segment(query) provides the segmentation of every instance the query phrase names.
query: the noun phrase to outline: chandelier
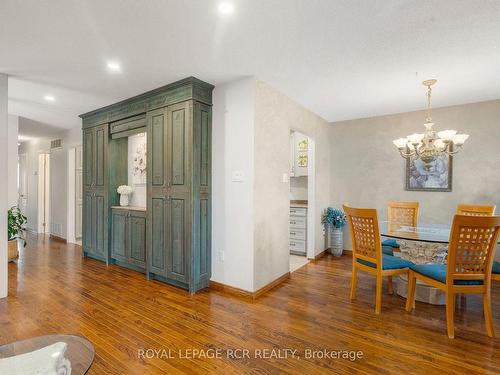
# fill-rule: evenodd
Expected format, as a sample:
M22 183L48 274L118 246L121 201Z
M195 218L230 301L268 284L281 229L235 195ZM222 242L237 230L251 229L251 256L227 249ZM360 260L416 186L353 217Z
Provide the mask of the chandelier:
M426 168L430 168L432 163L439 156L444 154L451 155L457 154L470 135L464 134L458 134L456 130L445 130L437 132L433 129L434 124L431 115L431 86L437 82L434 78L421 83L427 87L427 118L424 124L425 128L425 133L415 133L410 135L405 138L400 138L393 141L393 143L398 149L402 157L406 159L410 159L414 160L421 159Z

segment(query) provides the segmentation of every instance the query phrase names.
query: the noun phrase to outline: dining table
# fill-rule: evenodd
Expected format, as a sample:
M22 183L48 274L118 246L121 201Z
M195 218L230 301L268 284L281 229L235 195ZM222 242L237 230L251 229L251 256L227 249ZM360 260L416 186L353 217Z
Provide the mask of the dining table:
M447 224L442 224L420 223L416 226L410 226L388 221L383 221L379 223L380 236L395 240L400 247L393 255L417 264L423 264L432 263L445 264L446 260L450 236L451 226ZM419 281L417 282L415 299L422 302L438 305L445 305L445 293L439 289ZM407 294L407 275L402 275L395 279L395 290L398 295L406 298Z

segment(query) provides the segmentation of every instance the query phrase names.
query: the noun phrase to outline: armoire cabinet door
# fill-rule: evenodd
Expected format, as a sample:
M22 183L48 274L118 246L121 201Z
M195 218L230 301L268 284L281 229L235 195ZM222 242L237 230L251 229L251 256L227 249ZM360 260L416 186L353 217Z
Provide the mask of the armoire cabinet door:
M189 122L190 102L184 102L168 107L167 157L168 172L166 177L170 182L167 209L167 277L185 283L189 283L189 273L190 223L190 206L191 180L188 172L191 164L192 140L192 130Z
M189 257L188 248L189 250L189 226L187 222L189 213L189 202L187 198L170 198L167 207L167 221L168 225L167 238L167 277L179 281L189 283L188 271Z
M84 180L84 187L89 188L93 186L94 182L94 137L95 133L94 128L83 130L83 148L84 168L83 172Z
M166 262L165 258L166 250L166 200L162 197L152 197L149 202L148 211L149 216L148 217L149 222L148 225L148 260L150 273L151 272L161 276L166 276Z
M94 162L95 169L94 174L94 186L98 188L106 188L106 182L105 173L106 169L107 157L106 153L108 141L108 124L95 127L95 133Z
M145 267L146 257L146 218L144 213L140 213L131 211L128 219L128 237L127 235L129 241L128 246L129 258L131 262L136 264L142 267Z
M93 238L93 225L94 221L93 206L93 192L85 191L83 198L83 221L84 225L83 230L82 241L84 252L92 252L94 245Z
M108 227L107 212L108 208L104 192L94 192L93 200L94 220L93 224L94 228L93 232L94 242L95 243L94 248L95 253L99 256L105 258L107 254L107 235Z
M112 222L111 257L114 259L122 261L126 261L127 259L126 249L127 243L126 239L127 225L127 217L128 211L119 209L121 210L112 210Z

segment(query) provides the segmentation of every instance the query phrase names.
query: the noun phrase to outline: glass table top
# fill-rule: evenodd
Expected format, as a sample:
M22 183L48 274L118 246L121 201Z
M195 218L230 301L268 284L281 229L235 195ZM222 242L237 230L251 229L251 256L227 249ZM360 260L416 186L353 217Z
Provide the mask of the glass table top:
M78 375L82 375L86 373L90 367L95 357L95 351L92 343L83 337L71 335L47 335L14 342L6 345L0 346L0 374L21 375L29 374L50 373Z
M449 243L450 232L451 228L450 225L432 224L419 224L417 227L401 225L396 223L391 223L387 221L379 222L380 230L380 234L385 237L397 239L439 243Z

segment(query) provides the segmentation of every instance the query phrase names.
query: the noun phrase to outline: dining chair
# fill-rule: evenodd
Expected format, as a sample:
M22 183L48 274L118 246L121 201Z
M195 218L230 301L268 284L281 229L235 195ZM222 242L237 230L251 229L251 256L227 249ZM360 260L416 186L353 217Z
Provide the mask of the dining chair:
M493 323L491 309L491 285L493 261L500 230L500 217L454 215L448 250L447 264L418 264L410 266L406 311L411 311L414 307L415 292L417 279L446 292L446 309L447 331L449 338L454 338L454 317L455 295L459 293L464 294L481 294L483 298L483 306L487 332L488 336L494 337Z
M408 274L409 268L413 263L393 256L382 253L382 249L380 237L377 213L377 209L368 209L354 208L344 205L343 208L349 223L353 251L352 276L350 297L351 301L355 299L356 295L357 279L357 273L358 269L369 273L376 276L376 299L375 310L376 314L380 314L381 310L382 294L382 284L384 275L389 277L389 293L392 294L392 276L402 274Z
M493 216L495 212L496 206L494 205L477 205L463 204L459 204L457 207L457 211L456 213L460 215L477 216Z
M389 201L387 207L387 212L388 222L391 224L396 224L415 227L418 223L419 202L409 202L393 201ZM382 242L382 248L384 253L391 255L393 255L394 250L399 250L399 245L395 239L387 239Z

